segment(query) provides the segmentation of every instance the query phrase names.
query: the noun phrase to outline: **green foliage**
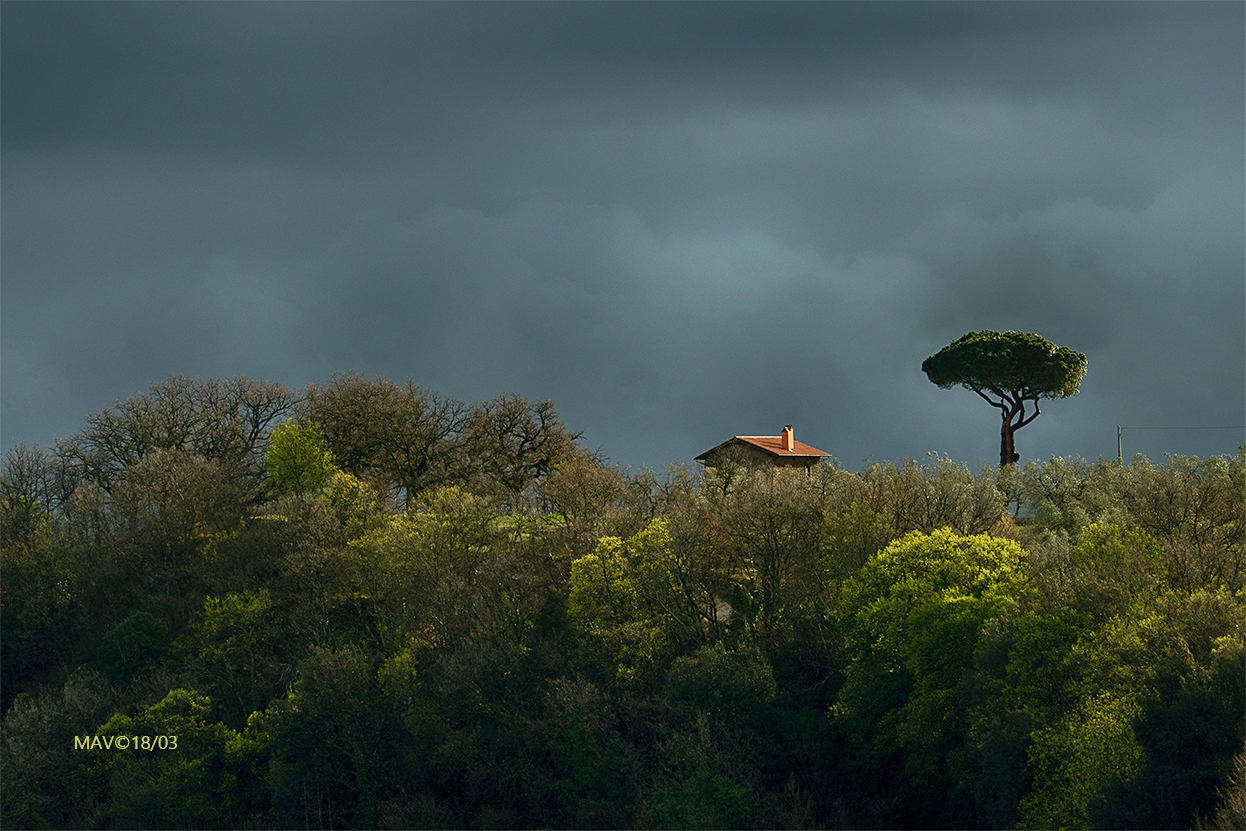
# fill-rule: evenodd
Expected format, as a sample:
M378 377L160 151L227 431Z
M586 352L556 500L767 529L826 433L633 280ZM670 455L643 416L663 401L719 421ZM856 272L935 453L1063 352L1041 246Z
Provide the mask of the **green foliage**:
M1037 527L1053 532L1060 531L1071 538L1077 536L1082 528L1092 522L1129 524L1128 480L1142 463L1139 459L1133 465L1125 466L1103 460L1097 463L1063 459L1056 457L1044 463L1029 461L1021 474L1022 498Z
M740 473L731 487L722 493L709 493L709 506L718 516L722 534L728 545L739 588L733 595L733 612L744 620L756 636L767 641L790 637L799 624L807 632L822 634L835 588L832 577L838 565L830 560L822 549L825 498L816 480L799 470L776 468L756 468Z
M385 697L389 700L398 719L413 737L420 737L428 732L434 709L419 673L418 660L410 650L404 650L385 660L377 673L377 681Z
M964 537L946 529L927 534L913 532L898 540L870 560L856 577L844 587L841 603L841 615L857 648L864 650L881 643L879 637L899 637L908 618L921 608L921 602L953 603L974 600L998 603L1010 591L1015 591L1022 577L1024 553L1015 541L983 535Z
M194 621L181 647L201 677L209 680L209 686L223 710L227 721L241 729L251 713L262 708L283 689L289 678L287 659L289 631L285 627L280 607L274 603L267 589L228 594L223 598L207 597L200 616Z
M561 463L535 490L545 505L544 509L555 522L561 547L574 559L587 555L601 536L625 534L629 536L639 530L630 519L641 511L636 510L637 493L620 470L606 466L585 453L575 453Z
M41 528L22 541L12 541L0 549L0 648L0 705L6 710L14 697L57 665L57 657L71 649L74 642L73 623L77 613L84 577L76 567L77 552L57 535ZM5 497L12 501L22 497Z
M141 671L157 663L170 646L168 627L164 621L146 612L136 612L106 634L97 649L97 660L105 676L113 683L125 683Z
M828 513L825 519L822 545L826 555L836 602L839 588L845 580L857 573L862 566L894 539L892 524L885 515L863 500L856 500L846 511L836 514Z
M383 509L381 497L370 484L346 472L334 471L328 479L325 494L330 508L341 523L345 537L348 541L357 539L371 530L383 527L386 519Z
M1045 463L1029 462L1021 475L1022 498L1036 531L1061 533L1075 541L1087 525L1097 521L1147 533L1162 547L1163 565L1170 583L1190 589L1221 584L1236 592L1246 578L1246 499L1246 445L1236 455L1202 460L1173 456L1160 468L1140 456L1127 466L1106 460L1090 463L1054 458Z
M944 389L960 385L977 392L989 392L1001 397L1016 393L1021 399L1062 398L1077 394L1087 364L1085 356L1066 347L1058 347L1038 335L1011 331L1002 333L988 330L966 334L923 362L922 369L933 383Z
M1246 667L1241 646L1244 615L1241 605L1222 589L1216 592L1171 590L1158 596L1143 594L1098 627L1085 626L1075 644L1066 650L1077 615L1067 611L1046 627L1050 653L1047 690L1036 695L1046 724L1035 731L1029 756L1034 788L1020 805L1022 824L1034 827L1168 827L1188 824L1195 814L1213 809L1216 783L1223 781L1240 740L1246 736ZM1020 632L1012 652L1019 657L1025 646L1041 639L1033 626ZM1027 684L1017 677L1018 693L1041 686L1041 682ZM1031 673L1041 673L1041 660Z
M677 732L660 748L653 782L640 807L648 827L665 828L730 829L756 827L756 797L740 771L733 770L724 748L715 738L714 732L705 717L700 716L691 730Z
M702 769L697 771L684 781L656 789L649 797L645 807L657 827L699 829L739 829L752 827L752 795L746 787L723 775Z
M1006 510L1004 495L995 482L1000 473L985 470L976 478L967 465L955 463L949 458L932 454L932 465L920 466L913 460L905 460L901 465L876 463L865 470L861 478L864 488L863 501L888 520L892 538L914 531L929 533L946 527L965 535L987 533L999 523Z
M1212 814L1218 785L1228 776L1234 755L1246 739L1246 649L1243 638L1246 610L1224 590L1170 591L1153 601L1135 608L1125 621L1104 628L1100 643L1107 667L1099 668L1089 677L1118 684L1136 692L1143 712L1134 722L1136 739L1146 753L1144 767L1133 777L1110 783L1091 809L1091 819L1097 827L1175 827L1189 824L1191 816ZM1104 671L1114 664L1134 667L1132 672Z
M693 655L677 659L671 666L667 681L667 694L674 701L686 703L717 718L732 723L754 723L763 716L765 706L774 699L776 688L772 670L768 660L755 647L737 651L728 651L720 642L700 648Z
M408 515L396 517L350 544L351 549L365 566L364 586L377 612L382 641L389 649L453 649L472 643L484 647L509 639L510 633L502 608L495 604L509 589L501 581L500 569L507 563L500 549L503 540L489 502L458 488L442 488L426 493Z
M6 828L89 827L71 796L72 773L90 759L74 749L74 738L105 722L117 709L118 695L98 671L82 666L61 685L44 691L23 693L7 708L0 733L0 780L5 784L0 790L0 815Z
M0 548L6 549L31 546L39 534L48 524L49 516L39 502L23 494L9 493L0 497Z
M1132 723L1141 711L1135 697L1126 693L1104 692L1087 702L1057 726L1038 731L1029 756L1035 772L1033 792L1021 801L1021 827L1091 829L1090 810L1092 804L1113 781L1127 781L1141 769L1145 755L1135 736Z
M1144 532L1131 531L1116 525L1093 523L1084 528L1081 539L1073 553L1071 581L1076 606L1102 619L1134 602L1154 596L1166 581L1160 546Z
M857 474L827 463L807 475L748 467L701 477L687 467L630 475L578 449L549 407L508 396L470 408L420 389L348 377L312 390L305 408L250 383L206 384L175 379L98 415L50 454L24 446L8 454L0 478L0 617L5 716L0 733L0 796L4 827L1107 827L1240 826L1240 785L1230 778L1246 740L1246 597L1243 593L1246 449L1233 458L1040 463L976 472L947 458L872 465ZM157 735L179 732L178 752L75 751L75 736Z
M1191 589L1221 585L1236 593L1246 582L1246 468L1246 445L1241 445L1237 456L1215 457L1201 460L1182 456L1170 456L1162 467L1157 468L1140 459L1131 466L1128 488L1123 500L1129 507L1134 523L1163 544L1166 567L1172 583Z
M322 644L350 640L357 641L363 637L368 625L369 607L364 589L368 563L348 542L346 531L324 494L312 498L290 495L269 504L256 523L263 526L253 543L262 546L264 559L272 558L277 572L271 585L275 599L292 601L284 604L294 636L304 642Z
M372 658L352 646L337 651L317 647L299 667L297 678L288 697L251 717L247 731L259 744L271 743L275 751L272 763L272 823L279 827L303 826L311 816L328 827L376 827L376 786L382 720Z
M922 369L933 383L945 389L959 384L973 391L1002 413L1000 467L1004 468L1019 460L1014 447L1014 433L1039 415L1039 400L1045 398L1065 398L1076 394L1087 365L1086 356L1065 347L1058 347L1037 335L1014 332L981 331L966 334L923 362ZM1033 403L1033 413L1026 414L1026 401Z
M618 711L618 702L613 700L598 686L584 680L560 679L551 680L545 700L547 715L540 737L552 756L547 793L549 824L558 827L591 828L632 827L634 823L631 804L634 782L638 774L638 749L617 732L616 724L627 717ZM659 725L648 719L641 729L658 729Z
M1071 679L1065 664L1075 644L1089 627L1091 617L1059 606L1050 614L1045 615L1032 612L1019 616L1012 624L1012 642L1007 654L1006 679L1013 706L1039 713L1045 721L1054 721L1074 703L1070 698Z
M1194 826L1202 831L1206 829L1216 829L1216 831L1231 831L1246 827L1246 747L1234 759L1232 772L1227 781L1223 790L1218 792L1219 802L1214 814L1210 817L1210 821L1204 821L1201 816Z
M584 630L599 638L620 682L634 685L646 683L672 656L672 628L677 618L686 618L686 599L682 594L678 576L671 568L670 550L671 542L666 521L658 518L625 542L617 537L602 537L592 553L572 563L568 611Z
M91 759L75 775L74 792L92 827L157 828L235 828L244 817L245 804L239 797L239 778L250 775L249 761L255 750L237 733L209 719L212 704L207 697L179 688L137 716L115 715L92 734L103 739L125 739L127 750L79 750ZM154 749L142 746L141 742L155 740ZM158 737L169 737L162 747ZM132 749L136 736L140 746Z
M336 471L333 453L326 448L322 429L315 421L300 425L292 421L288 421L274 428L269 442L266 457L266 466L272 491L276 494L315 492L324 487Z
M966 711L974 703L975 657L980 635L987 621L1003 613L1022 587L1024 553L1014 541L984 536L962 537L947 529L927 535L916 531L889 545L844 585L839 614L845 638L848 663L845 680L830 713L847 746L850 760L840 769L854 780L861 798L881 791L892 795L866 813L869 824L963 825L974 817L967 790L957 777L959 748L967 743Z

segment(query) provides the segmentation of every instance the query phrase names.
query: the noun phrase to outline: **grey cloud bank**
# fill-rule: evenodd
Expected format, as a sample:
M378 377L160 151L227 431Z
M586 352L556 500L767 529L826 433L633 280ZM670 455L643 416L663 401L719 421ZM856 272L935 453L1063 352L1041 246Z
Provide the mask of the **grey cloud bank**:
M46 442L77 429L83 416L172 374L267 377L295 388L346 370L416 382L471 401L510 391L553 399L566 423L621 464L662 467L738 434L776 434L783 423L848 466L939 451L978 465L995 457L998 415L968 391L938 391L919 371L923 359L966 331L985 328L1033 330L1090 358L1080 396L1051 404L1017 439L1022 458L1115 455L1116 425L1189 428L1246 425L1245 8L1240 3L412 4L4 4L0 9L0 391L0 440ZM1234 453L1244 430L1127 431L1125 455Z

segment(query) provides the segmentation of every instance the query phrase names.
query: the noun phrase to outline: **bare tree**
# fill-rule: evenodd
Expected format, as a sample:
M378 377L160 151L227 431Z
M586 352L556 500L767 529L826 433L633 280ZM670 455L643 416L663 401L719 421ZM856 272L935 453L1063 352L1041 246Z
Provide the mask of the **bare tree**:
M464 476L463 430L467 413L466 405L454 398L440 396L409 381L403 387L382 377L372 381L354 373L335 377L327 384L307 387L305 417L321 425L328 447L343 469L359 477L375 481L405 506L427 489L459 483Z
M541 399L534 404L514 393L503 395L477 406L471 414L468 427L468 444L475 467L476 478L483 479L485 487L498 490L500 495L513 505L522 500L526 489L547 476L560 464L573 456L580 433L571 433L564 427L551 401Z
M180 450L217 463L238 481L244 493L256 498L264 474L263 459L267 434L282 417L293 411L296 395L276 383L239 378L228 381L213 379L203 382L176 375L139 394L88 417L82 432L57 442L53 450L72 490L79 482L89 482L109 493L124 478L128 469L157 450Z

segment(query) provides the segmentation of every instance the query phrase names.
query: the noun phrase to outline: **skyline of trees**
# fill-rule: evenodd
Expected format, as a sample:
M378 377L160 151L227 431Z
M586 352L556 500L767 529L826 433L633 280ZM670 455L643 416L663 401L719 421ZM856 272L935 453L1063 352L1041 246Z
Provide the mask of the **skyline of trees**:
M342 375L300 397L273 384L172 379L85 420L83 431L47 449L17 445L0 467L0 773L5 827L642 827L734 828L755 827L1241 827L1246 720L1246 445L1233 457L1037 462L975 471L946 457L872 464L855 473L829 462L811 473L773 469L625 471L583 450L549 403L508 396L469 406L416 386ZM141 753L74 750L74 736L179 735L179 748Z

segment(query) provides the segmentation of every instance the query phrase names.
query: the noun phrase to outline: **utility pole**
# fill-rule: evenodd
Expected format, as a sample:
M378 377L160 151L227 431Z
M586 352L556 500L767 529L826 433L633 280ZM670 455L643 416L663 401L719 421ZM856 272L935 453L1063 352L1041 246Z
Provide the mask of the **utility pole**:
M1118 463L1123 463L1122 460L1121 441L1122 427L1118 425L1117 428L1118 459Z

